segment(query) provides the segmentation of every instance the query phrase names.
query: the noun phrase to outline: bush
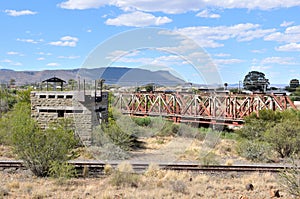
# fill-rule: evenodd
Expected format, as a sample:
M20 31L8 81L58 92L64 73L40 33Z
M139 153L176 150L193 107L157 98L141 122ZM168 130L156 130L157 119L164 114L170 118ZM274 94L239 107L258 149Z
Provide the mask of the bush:
M166 122L162 129L160 129L162 130L155 135L160 136L173 136L177 134L179 130L179 125L177 124L175 124L171 122Z
M103 160L124 160L129 158L130 156L128 152L115 145L112 143L108 143L101 147L96 147L94 146L89 148L90 152L92 153L95 158Z
M266 131L265 137L275 151L279 154L281 158L288 157L289 157L294 154L300 152L300 122L296 120L285 120L284 122L278 123L273 127Z
M49 176L54 178L67 179L73 177L74 177L78 174L76 174L76 170L74 166L65 162L61 162L53 161L50 166L49 172Z
M263 110L259 111L258 117L255 113L245 118L245 124L243 128L238 131L240 137L249 141L248 143L242 143L245 149L241 149L241 153L246 157L253 160L265 158L264 151L267 150L272 150L276 151L281 158L289 157L295 153L300 152L300 133L300 112L290 109L283 111ZM263 154L262 158L258 157ZM266 148L264 147L269 146Z
M122 130L117 124L113 123L107 125L103 125L102 129L104 134L107 135L112 142L113 143L118 146L122 149L127 151L132 149L131 148L134 146L133 140L134 142L134 139L131 134L128 133Z
M204 134L200 133L197 128L194 128L186 124L180 124L179 129L177 133L177 135L188 138L196 138L201 140L204 139Z
M133 117L133 120L137 125L142 126L149 126L151 122L151 121L150 117Z
M111 143L117 146L123 150L125 151L129 151L133 149L140 148L142 148L144 143L138 140L138 135L140 132L140 128L143 128L138 126L133 122L132 121L130 117L123 117L119 118L118 123L116 121L112 120L108 124L104 124L101 126L95 129L92 134L92 142L94 145L104 147L107 143Z
M187 186L184 181L178 180L179 181L175 181L171 183L172 185L172 190L175 192L185 194L187 193Z
M249 160L254 161L260 161L267 162L269 159L270 145L269 147L266 143L255 141L251 141L245 140L247 141L242 141L238 144L237 149L238 153L243 157L244 157Z
M37 176L49 176L51 167L54 161L58 164L62 164L75 156L77 154L71 154L72 149L76 146L78 142L75 138L74 133L72 129L67 128L67 124L72 122L68 120L60 120L55 123L51 124L46 130L41 130L38 126L36 122L31 118L30 113L31 112L29 103L18 103L14 108L11 115L10 120L10 130L12 134L12 139L11 141L15 152L19 158L23 160L25 165Z
M200 159L201 165L219 165L219 161L217 159L217 155L216 157L215 153L211 152L205 153L204 152L200 154Z
M284 189L292 195L297 198L299 198L300 196L300 172L297 164L293 161L292 165L294 165L290 168L288 168L283 171L279 173L279 180L281 185L283 185Z

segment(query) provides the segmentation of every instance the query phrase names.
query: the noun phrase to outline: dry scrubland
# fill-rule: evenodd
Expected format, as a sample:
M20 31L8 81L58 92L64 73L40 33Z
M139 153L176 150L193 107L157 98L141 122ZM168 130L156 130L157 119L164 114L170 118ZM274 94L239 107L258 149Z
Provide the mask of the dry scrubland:
M234 172L223 174L198 174L186 172L180 172L159 170L156 164L151 164L148 170L145 174L132 174L132 166L125 162L119 166L117 170L113 170L108 165L105 169L106 174L98 178L73 178L69 179L37 178L28 171L19 171L5 170L0 172L0 198L34 198L38 199L47 198L104 198L108 199L131 198L142 198L146 199L151 198L221 198L227 199L232 198L254 199L271 198L275 190L279 190L281 198L293 198L280 186L277 174L263 173L254 173L242 174ZM233 145L232 140L222 140L215 148L214 152L219 158L222 157L225 159L219 159L220 163L226 160L232 160L231 164L241 160L236 155ZM196 160L197 154L199 154L199 143L195 141L182 154L178 154L180 160ZM154 149L162 148L170 142L169 138L163 142L149 141L148 147ZM0 147L4 150L2 156L12 157L12 155L6 147ZM246 190L246 185L250 183L254 185L254 190ZM84 175L89 175L86 171Z
M252 198L254 199L271 198L274 190L279 189L283 199L292 197L281 190L275 175L267 173L242 174L234 173L218 175L198 174L194 174L186 172L180 172L157 170L152 164L152 168L148 170L145 174L135 175L128 173L113 172L100 178L63 179L41 178L33 177L30 173L24 172L12 174L5 172L0 173L1 198L87 198L104 198L108 199L121 198L177 198L222 198L226 199L231 198ZM254 184L254 190L247 191L245 187L249 183ZM131 170L127 165L125 170Z

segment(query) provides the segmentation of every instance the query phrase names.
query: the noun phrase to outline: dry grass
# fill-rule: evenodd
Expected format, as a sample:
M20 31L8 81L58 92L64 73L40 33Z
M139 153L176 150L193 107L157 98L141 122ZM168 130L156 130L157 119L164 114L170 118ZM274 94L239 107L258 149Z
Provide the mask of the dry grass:
M156 150L161 148L165 145L169 143L173 138L172 136L168 136L166 137L155 137L145 138L141 138L141 141L145 142L145 146L146 150L152 151L150 150Z
M17 158L16 157L16 156L13 152L12 148L8 146L4 145L0 145L0 156L2 160L13 159Z
M270 190L279 189L283 198L292 198L286 193L285 193L277 183L276 177L272 174L266 173L261 174L259 173L241 175L236 173L217 175L195 174L187 172L180 172L160 170L153 164L145 175L141 174L133 186L129 184L125 186L116 186L111 184L111 180L115 176L109 175L101 178L71 179L63 181L47 178L36 178L25 173L14 174L10 174L3 172L0 173L0 187L9 194L4 198L103 198L107 199L122 198L126 198L135 199L142 198L146 199L151 198L216 198L220 199L224 198L240 198L242 195L248 198L270 198ZM247 191L245 187L249 182L254 185L254 191ZM123 169L128 170L127 165ZM2 197L0 191L0 199Z
M241 195L248 199L257 198L270 198L270 190L279 189L283 198L292 198L288 194L284 192L278 183L276 175L265 173L266 174L255 173L242 175L237 173L215 175L201 174L195 174L187 172L180 172L160 170L156 164L151 164L146 173L137 177L130 175L132 170L131 166L126 163L122 163L118 169L121 172L128 172L131 180L124 179L121 181L117 177L125 177L119 173L115 173L110 165L105 165L105 171L106 175L100 178L87 178L62 180L47 178L37 178L26 172L14 174L4 171L0 171L0 199L5 198L33 198L37 199L50 198L99 198L110 199L125 198L136 199L141 198L145 199L156 198L184 198L188 199L195 198L216 198L220 199L224 198L241 198ZM223 140L212 150L218 157L223 158L224 163L230 165L235 163L240 160L235 151L233 141ZM181 160L192 161L198 159L201 152L201 146L202 142L198 140L194 140L194 142L179 155ZM156 138L147 138L146 143L146 151L150 152L159 149L172 140L172 137L162 138L158 137ZM247 191L245 186L251 182L254 186L254 191ZM5 148L6 152L2 152L1 160L10 155L9 150ZM86 157L90 158L88 153L81 149L81 157ZM85 176L89 176L87 171Z

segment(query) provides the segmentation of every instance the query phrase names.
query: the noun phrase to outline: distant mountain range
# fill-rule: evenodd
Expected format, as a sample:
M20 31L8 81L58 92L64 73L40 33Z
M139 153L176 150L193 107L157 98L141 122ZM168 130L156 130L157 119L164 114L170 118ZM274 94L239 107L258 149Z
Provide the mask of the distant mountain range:
M185 83L185 81L173 75L167 71L152 71L143 69L119 67L109 67L107 68L96 68L90 69L84 68L80 69L60 70L29 71L17 71L6 69L0 69L0 83L9 83L11 79L15 79L16 85L22 85L26 84L39 83L47 79L51 78L55 76L68 82L69 79L73 79L78 80L79 76L81 81L84 80L89 81L99 79L101 78L104 79L106 84L117 84L123 86L146 85L144 84L152 83L169 86L171 86Z

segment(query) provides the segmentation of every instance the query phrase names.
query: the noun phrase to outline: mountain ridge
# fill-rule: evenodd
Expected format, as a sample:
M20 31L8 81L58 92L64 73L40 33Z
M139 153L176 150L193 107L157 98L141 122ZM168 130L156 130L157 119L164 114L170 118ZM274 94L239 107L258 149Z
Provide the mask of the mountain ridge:
M101 78L104 79L106 84L118 84L124 86L143 85L149 83L157 83L162 84L168 86L172 85L176 85L185 83L185 81L173 75L168 71L152 71L144 69L135 68L119 67L111 67L103 68L105 67L95 68L90 69L86 68L66 69L53 70L31 71L16 71L9 69L0 69L0 83L9 83L11 79L15 79L16 85L35 84L40 83L44 80L48 79L55 76L64 80L68 82L69 79L74 79L76 80L80 78L82 80L90 81Z

